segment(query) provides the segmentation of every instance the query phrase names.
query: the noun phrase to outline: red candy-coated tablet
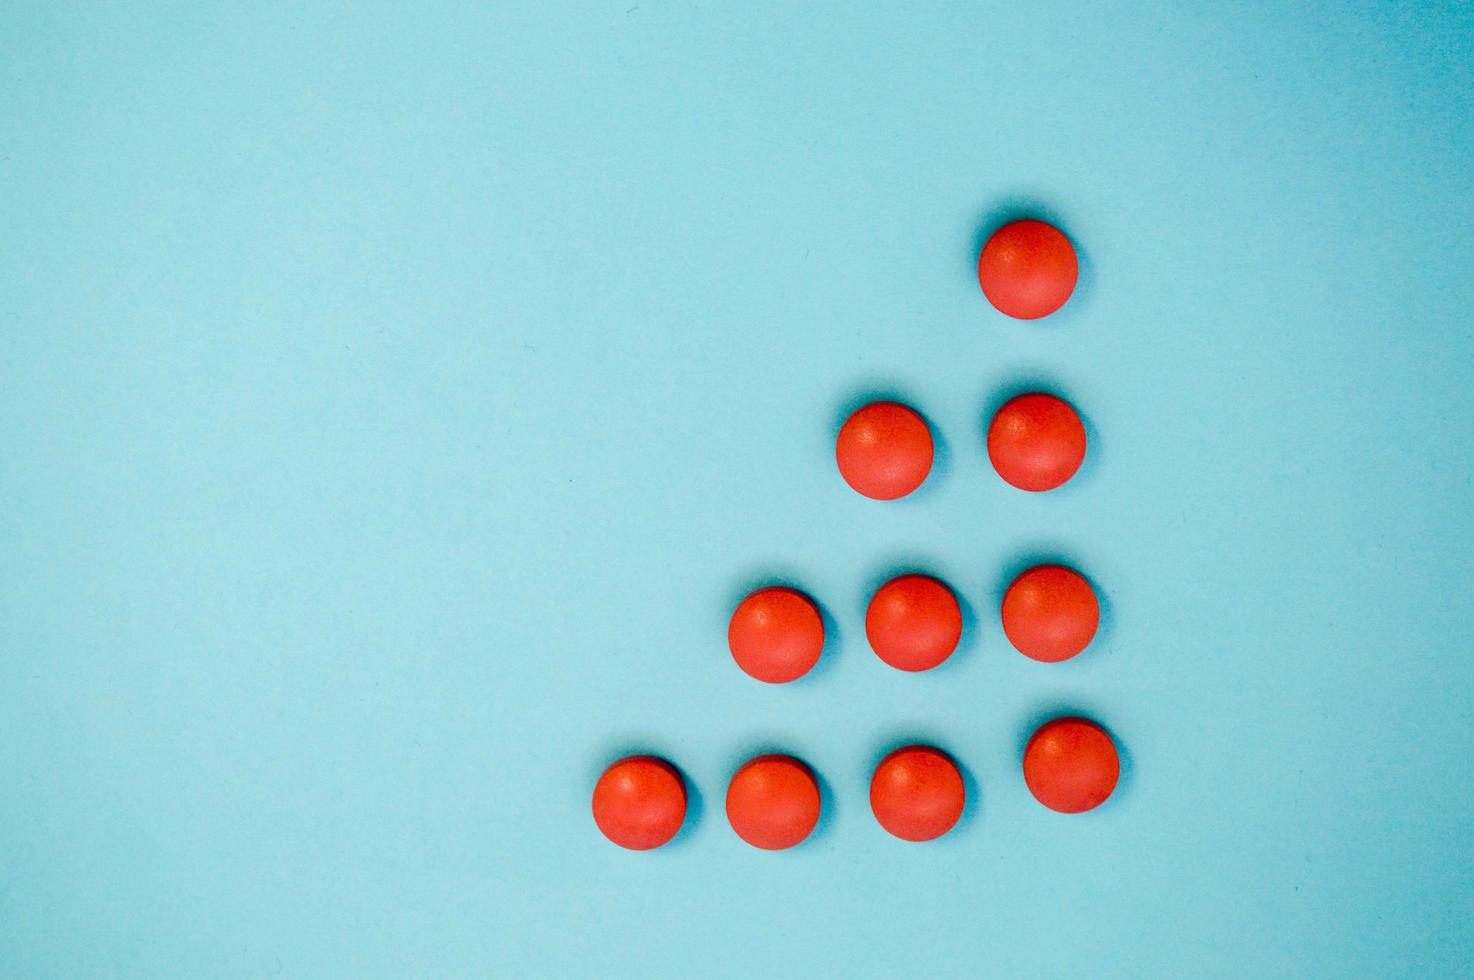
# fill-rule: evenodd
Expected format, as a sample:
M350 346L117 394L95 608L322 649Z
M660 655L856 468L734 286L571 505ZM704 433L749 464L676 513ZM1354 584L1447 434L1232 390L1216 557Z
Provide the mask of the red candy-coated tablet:
M875 402L860 408L843 425L836 444L836 460L843 478L856 491L872 499L888 500L905 496L919 487L929 473L933 458L933 444L926 421L914 409L892 402Z
M957 600L947 587L934 579L921 575L904 575L887 582L872 597L867 610L865 625L867 637L874 652L890 666L907 671L927 670L943 662L956 648L962 633L962 616Z
M1009 587L1002 602L1001 617L1005 634L1016 649L1032 659L1045 662L1063 661L1080 653L1091 641L1099 624L1099 605L1095 594L1088 581L1075 570L1055 565L1043 565L1025 571Z
M748 844L762 849L777 850L792 847L807 838L817 824L821 807L818 785L810 769L797 759L782 755L763 755L748 761L732 777L726 797L726 812L733 830Z
M1078 265L1075 250L1065 235L1053 226L1037 220L1020 220L1002 226L989 238L979 257L978 274L980 284L989 301L1003 314L1020 319L1035 319L1054 313L1069 299L1077 283Z
M631 756L620 760L608 767L598 780L592 798L593 817L600 830L609 840L622 847L635 850L648 850L665 844L678 832L684 819L686 807L686 793L680 776L669 763L651 756Z
M1046 723L1037 730L1026 747L1023 760L1023 771L1026 783L1037 800L1050 809L1064 813L1076 813L1090 810L1104 802L1113 792L1119 778L1119 758L1111 737L1099 726L1082 718L1059 718Z
M799 678L815 665L823 649L824 629L821 617L812 600L794 589L774 586L761 589L744 598L731 617L728 636L729 646L733 658L741 669L754 678L769 683L783 683Z
M873 813L883 828L896 837L909 841L927 841L943 835L954 826L962 814L965 803L965 786L958 768L946 754L933 747L914 745L893 751L877 766L871 782L870 799Z
M1071 478L1082 464L1086 451L1086 436L1083 424L1074 409L1062 399L1042 393L1031 393L1018 396L1001 407L991 422L987 439L988 454L995 469L1004 480L1013 486L1028 491L1044 491L1056 488Z

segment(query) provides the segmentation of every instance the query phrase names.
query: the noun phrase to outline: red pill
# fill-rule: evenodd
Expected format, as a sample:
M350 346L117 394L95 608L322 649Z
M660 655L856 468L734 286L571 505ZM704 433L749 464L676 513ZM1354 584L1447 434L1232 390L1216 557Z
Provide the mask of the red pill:
M642 755L623 758L608 767L598 780L592 797L592 811L597 826L609 840L622 847L635 850L647 850L666 844L680 829L686 810L686 795L681 778L673 766L661 759Z
M836 460L843 479L856 491L872 499L888 500L905 496L919 487L928 475L933 459L933 444L926 421L914 409L892 402L875 402L860 408L843 425L836 444Z
M808 597L791 588L775 586L758 590L743 599L731 617L728 636L730 653L740 668L754 678L769 683L785 683L800 677L814 666L822 652L824 641L824 627L816 606Z
M1064 813L1077 813L1090 810L1104 802L1113 792L1119 777L1119 758L1111 737L1099 726L1082 718L1059 718L1042 725L1031 738L1024 752L1023 773L1028 787L1037 800L1050 809Z
M1044 491L1056 488L1070 479L1080 467L1086 452L1086 432L1078 415L1068 403L1056 397L1041 393L1031 393L1015 397L1000 408L991 423L987 439L988 454L995 469L1006 482L1017 488L1029 491Z
M817 824L821 808L820 795L816 779L805 764L794 758L782 755L763 755L748 761L732 777L726 797L726 811L730 824L739 837L752 846L768 850L787 849L806 839Z
M905 671L922 671L935 667L947 659L956 648L962 633L962 615L957 600L947 587L934 579L921 575L904 575L887 582L875 593L868 606L865 625L867 637L873 650L888 665Z
M1018 319L1035 319L1049 315L1059 309L1071 296L1078 278L1078 265L1076 253L1068 238L1055 227L1037 220L1020 220L1002 226L989 238L979 257L978 274L980 284L989 301L1002 313Z
M1092 640L1099 624L1099 607L1096 595L1087 580L1075 570L1056 565L1045 565L1030 569L1018 577L1009 587L1002 602L1001 615L1004 631L1012 645L1023 654L1037 661L1052 662L1067 660L1084 650Z
M946 754L932 746L913 745L892 752L876 768L871 782L870 799L873 813L883 828L900 839L918 842L937 838L951 829L962 815L966 797L964 782L956 765Z

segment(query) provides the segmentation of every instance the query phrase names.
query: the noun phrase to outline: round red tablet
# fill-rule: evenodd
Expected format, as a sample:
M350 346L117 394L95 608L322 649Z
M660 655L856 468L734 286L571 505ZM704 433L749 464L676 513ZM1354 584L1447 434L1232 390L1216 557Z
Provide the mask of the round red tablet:
M1067 237L1055 227L1037 220L1019 220L1002 226L989 238L979 257L978 274L980 284L989 301L1001 312L1017 319L1036 319L1054 313L1069 299L1077 283L1078 267L1076 252Z
M592 811L597 826L609 840L622 847L635 850L647 850L666 844L680 829L686 810L686 793L680 776L673 766L661 759L642 755L624 758L609 766L597 781L592 798Z
M1074 570L1059 565L1044 565L1027 570L1008 587L1002 603L1001 615L1004 631L1012 645L1023 654L1037 661L1054 662L1066 660L1083 651L1092 640L1099 624L1099 607L1096 595L1087 580Z
M820 794L815 777L804 763L786 755L763 755L748 761L732 777L726 797L726 812L733 830L748 844L762 849L777 850L792 847L807 838L817 824L821 809Z
M987 438L988 454L995 469L1006 482L1017 488L1029 491L1044 491L1056 488L1070 479L1080 467L1086 452L1086 432L1078 414L1067 402L1048 394L1032 393L1018 396L1001 407L992 421Z
M966 798L964 782L956 765L946 754L933 747L913 745L892 752L877 766L871 782L870 799L873 813L883 828L896 837L909 841L927 841L943 835L954 826L962 814Z
M912 408L893 402L876 402L860 408L843 424L836 445L836 460L842 476L854 490L872 499L888 500L905 496L919 487L928 475L933 459L933 444L926 421Z
M958 602L951 591L941 583L924 575L904 575L887 582L872 597L867 610L865 625L867 637L873 650L886 663L895 668L908 671L923 671L939 665L955 650L962 633L962 617Z
M808 597L793 589L775 586L761 589L744 598L731 617L728 634L729 648L733 658L741 669L754 678L769 683L784 683L800 677L814 666L822 652L824 641L824 627L817 607Z
M1090 810L1104 802L1113 792L1119 777L1119 758L1111 738L1099 725L1081 718L1059 718L1042 725L1030 739L1023 757L1023 773L1028 787L1037 800L1050 809L1064 813L1076 813Z

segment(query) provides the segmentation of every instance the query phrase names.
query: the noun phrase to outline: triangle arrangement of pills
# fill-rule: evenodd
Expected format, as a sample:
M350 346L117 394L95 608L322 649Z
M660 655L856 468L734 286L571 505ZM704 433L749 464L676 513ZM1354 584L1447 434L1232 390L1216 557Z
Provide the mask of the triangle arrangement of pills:
M1078 280L1078 258L1066 234L1039 220L1017 220L994 230L978 257L978 279L985 297L1000 313L1031 321L1054 313L1070 299ZM1072 405L1052 393L1031 391L1011 399L998 410L988 428L986 450L998 477L1021 491L1039 493L1058 488L1075 476L1087 454L1086 429ZM839 473L851 490L878 501L896 500L918 490L931 472L934 450L928 421L914 406L880 400L857 409L841 427L834 452ZM1089 580L1076 569L1043 564L1022 572L1006 589L1000 611L1004 634L1018 653L1045 664L1066 661L1087 648L1099 626L1099 603ZM735 665L758 683L789 683L810 671L824 654L825 630L817 602L798 588L777 584L756 590L740 602L729 620L728 645ZM963 635L960 603L948 584L925 575L907 573L882 584L868 603L864 632L874 653L891 668L914 672L936 668L955 651ZM1020 766L1027 788L1042 805L1061 814L1094 810L1113 793L1120 775L1119 757L1112 736L1097 722L1081 717L1057 717L1041 725L1027 743ZM939 746L911 745L894 750L877 765L870 784L870 804L878 825L898 839L917 842L942 837L958 823L966 804L965 782L955 760ZM819 823L822 801L815 773L800 758L769 753L744 762L731 777L724 802L732 831L755 848L779 851L802 843ZM686 787L681 771L669 760L639 754L621 759L606 768L593 790L592 809L596 825L611 842L635 851L657 848L674 838L686 820Z

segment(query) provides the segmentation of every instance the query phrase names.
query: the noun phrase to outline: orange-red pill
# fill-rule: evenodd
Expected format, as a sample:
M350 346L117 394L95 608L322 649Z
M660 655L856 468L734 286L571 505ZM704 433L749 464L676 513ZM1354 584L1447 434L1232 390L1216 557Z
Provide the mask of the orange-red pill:
M948 832L962 816L966 798L964 781L955 763L944 753L934 747L915 745L893 751L877 767L872 777L870 799L873 813L883 828L900 839L916 842L931 840Z
M905 671L922 671L935 667L947 659L956 648L962 634L963 622L959 605L953 593L940 582L925 575L903 575L886 583L874 594L867 609L865 627L870 645L879 658L891 666Z
M893 402L876 402L862 407L850 416L841 429L836 445L836 461L841 474L850 487L867 497L883 500L897 499L916 490L926 479L933 461L933 445L928 426L919 413L909 407Z
M1098 600L1089 582L1076 571L1059 565L1044 565L1027 570L1008 587L1002 603L1001 616L1004 631L1012 645L1023 654L1035 660L1046 662L1058 662L1074 657L1086 648L1096 633L1100 615Z
M1046 807L1062 813L1079 813L1095 808L1110 796L1117 784L1120 769L1118 753L1111 738L1099 725L1081 718L1059 718L1042 725L1031 738L1025 750L1022 766L1026 784L1037 800Z
M666 761L650 756L641 755L624 758L609 766L597 781L592 798L592 812L599 830L613 843L632 850L648 850L665 844L680 830L686 812L686 793L679 773Z
M1011 317L1022 319L1037 319L1057 311L1072 295L1078 279L1078 259L1074 248L1066 236L1052 225L1036 220L1020 220L1001 226L989 239L980 253L978 268L979 282L987 298L998 310Z
M729 783L725 806L729 822L739 837L752 846L767 850L778 850L793 847L808 837L817 824L821 809L820 793L815 777L804 763L787 755L763 755L750 760L738 769Z
M1030 393L1013 398L999 409L991 423L987 438L988 454L995 469L1007 483L1020 489L1037 492L1053 489L1065 483L1076 473L1084 459L1086 451L1086 435L1083 423L1071 405L1056 396L1040 393Z
M728 638L731 655L740 668L754 678L769 683L784 683L800 677L813 667L821 655L824 643L824 626L817 607L807 596L791 588L775 586L757 590L742 600L730 618Z

